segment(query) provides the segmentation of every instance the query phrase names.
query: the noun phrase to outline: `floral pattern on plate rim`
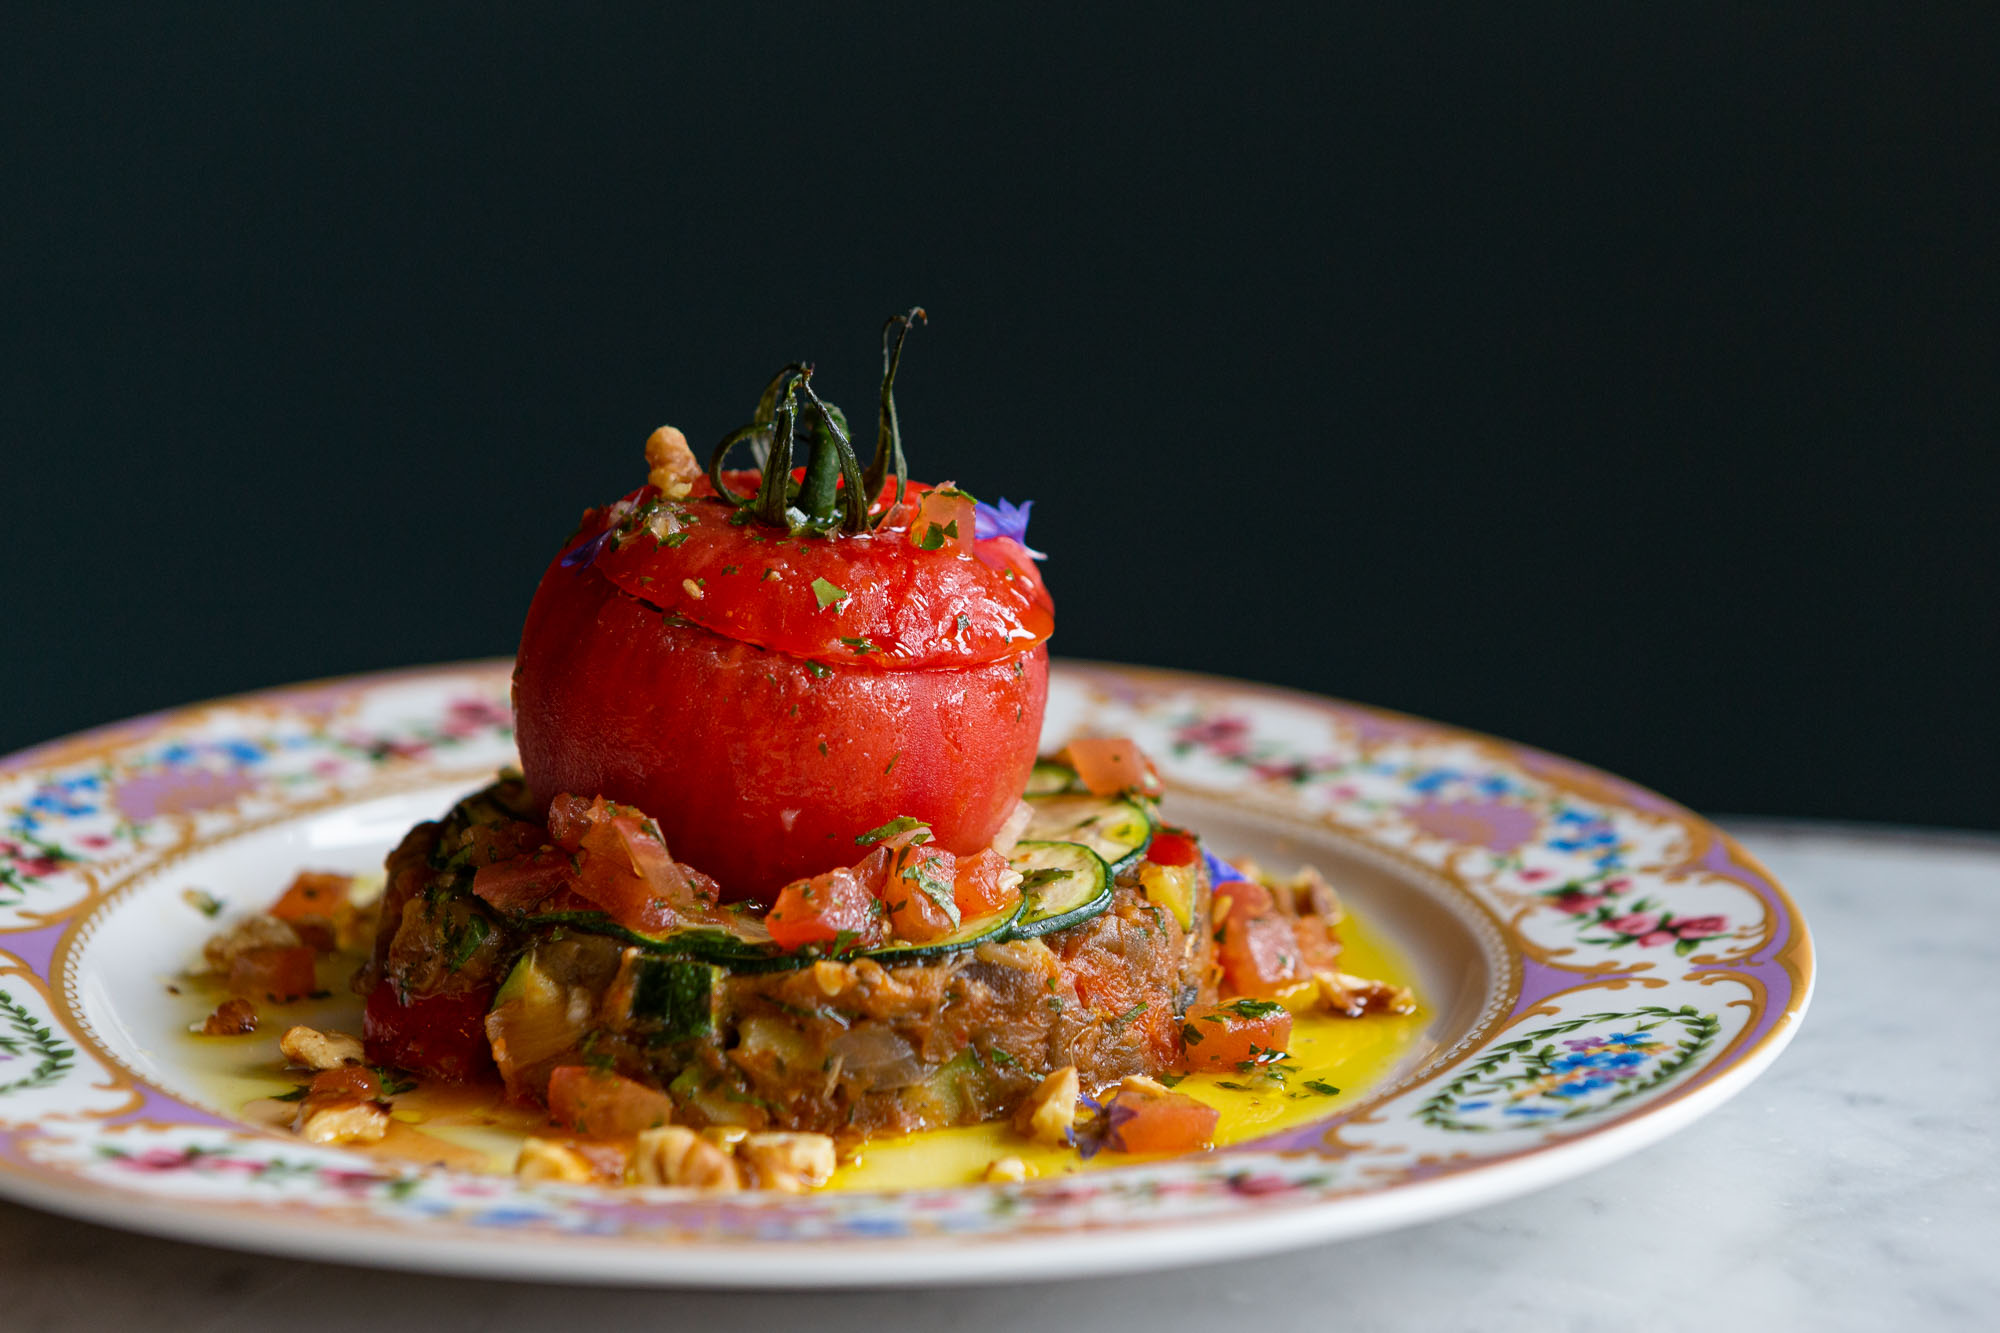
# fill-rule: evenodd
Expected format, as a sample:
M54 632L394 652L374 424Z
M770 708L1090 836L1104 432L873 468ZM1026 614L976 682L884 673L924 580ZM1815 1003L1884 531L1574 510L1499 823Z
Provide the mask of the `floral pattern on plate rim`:
M436 1230L757 1244L983 1237L1139 1227L1337 1201L1469 1171L1564 1144L1692 1094L1787 1033L1810 989L1811 946L1785 893L1724 834L1671 802L1621 780L1532 749L1376 709L1263 687L1143 669L1061 663L1053 676L1048 734L1133 734L1176 786L1326 825L1446 879L1492 917L1519 972L1473 1040L1377 1097L1307 1126L1213 1153L1019 1185L724 1200L656 1190L600 1191L409 1167L239 1128L136 1077L90 1039L57 978L64 939L126 884L172 855L271 822L421 781L477 777L512 756L504 663L392 673L247 695L106 728L0 760L0 1173L101 1188L191 1207Z

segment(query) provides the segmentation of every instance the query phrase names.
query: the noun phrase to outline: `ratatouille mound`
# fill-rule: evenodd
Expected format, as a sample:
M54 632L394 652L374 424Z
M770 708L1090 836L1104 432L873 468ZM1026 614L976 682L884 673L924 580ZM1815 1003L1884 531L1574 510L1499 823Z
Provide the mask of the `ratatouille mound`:
M814 1188L866 1137L1009 1118L1026 1138L1142 1152L1187 1152L1210 1143L1218 1113L1169 1085L1188 1070L1250 1071L1283 1059L1292 1017L1278 997L1309 991L1337 1012L1408 1011L1409 993L1339 973L1338 901L1317 875L1259 881L1205 855L1194 832L1161 824L1154 768L1129 739L1085 739L1038 763L1053 607L1024 533L1028 506L984 505L954 486L908 480L892 385L915 310L887 322L874 457L861 467L844 413L816 393L810 364L786 365L765 387L749 423L721 439L704 468L668 426L647 441L648 484L585 517L544 574L523 629L513 686L522 767L411 832L391 855L371 952L354 985L366 998L364 1043L303 1028L287 1033L286 1056L318 1072L302 1098L298 1127L327 1141L366 1141L387 1070L448 1082L500 1079L512 1100L546 1109L553 1128L522 1150L525 1175L727 1187ZM297 888L275 913L297 927ZM740 446L758 466L725 467Z

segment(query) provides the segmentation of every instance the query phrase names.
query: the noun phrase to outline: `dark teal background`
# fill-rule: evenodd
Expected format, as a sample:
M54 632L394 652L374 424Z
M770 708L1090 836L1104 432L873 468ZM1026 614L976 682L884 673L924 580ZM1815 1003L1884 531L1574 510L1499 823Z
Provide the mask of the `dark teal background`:
M882 316L917 301L935 317L910 343L900 402L916 470L986 494L1030 499L1061 614L1056 650L1273 680L1481 727L1604 765L1703 808L1996 827L1996 502L1996 27L1984 6L1813 6L1785 13L1618 7L1262 8L1251 18L1191 7L596 7L9 7L0 23L0 429L8 517L0 527L0 750L141 710L297 678L510 651L535 578L582 508L636 485L645 434L670 419L706 449L784 359L816 358L824 391L867 416Z

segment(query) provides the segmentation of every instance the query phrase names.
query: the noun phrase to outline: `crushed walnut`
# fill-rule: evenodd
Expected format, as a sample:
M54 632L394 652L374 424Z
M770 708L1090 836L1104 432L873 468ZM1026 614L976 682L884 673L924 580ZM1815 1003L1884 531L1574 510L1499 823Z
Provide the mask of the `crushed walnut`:
M316 1071L335 1069L347 1064L359 1064L365 1060L364 1045L359 1038L341 1032L324 1032L302 1025L294 1025L280 1037L280 1052L294 1065Z
M1356 1019L1370 1012L1404 1015L1416 1012L1413 992L1408 988L1334 971L1320 971L1313 974L1319 1005L1328 1012Z
M689 446L683 432L671 426L662 425L647 439L645 447L645 457L649 466L648 481L667 499L682 499L690 494L695 481L702 476L703 470Z
M1078 1069L1071 1064L1049 1074L1015 1112L1015 1128L1038 1142L1058 1146L1070 1142L1076 1117L1076 1109L1081 1090Z
M253 1032L257 1029L259 1020L256 1009L249 1001L241 998L232 998L222 1002L204 1021L199 1030L202 1035L213 1036L241 1035Z

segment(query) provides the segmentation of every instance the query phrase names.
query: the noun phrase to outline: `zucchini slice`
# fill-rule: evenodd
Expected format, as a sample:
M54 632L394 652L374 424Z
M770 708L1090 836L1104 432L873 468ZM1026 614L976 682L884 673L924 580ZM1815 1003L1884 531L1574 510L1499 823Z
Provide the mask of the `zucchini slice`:
M865 956L886 967L929 960L941 955L971 948L982 942L997 941L1011 937L1026 905L1025 895L1011 909L966 923L959 930L938 939L923 944L897 943L867 951Z
M1101 856L1115 876L1136 865L1151 841L1155 821L1144 804L1125 796L1101 797L1085 793L1067 793L1030 799L1033 814L1022 836L1029 841L1080 843Z
M1029 799L1045 796L1082 792L1086 789L1074 769L1057 761L1044 759L1036 762L1031 772L1024 794Z
M662 957L702 959L734 972L763 972L795 969L815 961L816 955L780 952L771 945L761 923L745 915L729 925L684 928L656 935L631 930L599 911L573 911L537 914L524 919L527 925L537 929L560 927L612 937Z
M634 1022L645 1032L648 1045L660 1045L703 1037L714 1033L719 969L708 962L644 955L635 960L630 1011Z
M1024 874L1022 913L1013 933L1017 937L1031 937L1076 926L1104 912L1113 898L1113 875L1104 858L1091 848L1076 842L1044 841L1023 841L1016 846L1009 863Z

